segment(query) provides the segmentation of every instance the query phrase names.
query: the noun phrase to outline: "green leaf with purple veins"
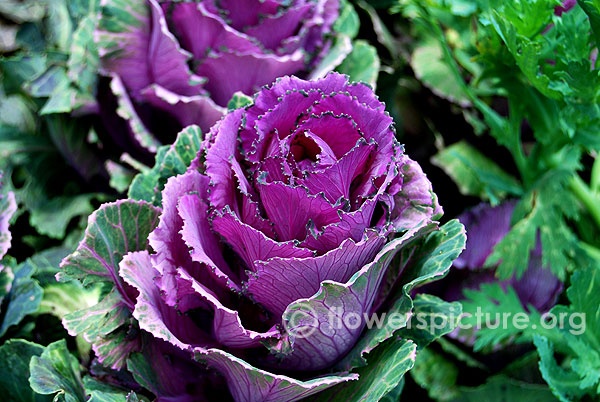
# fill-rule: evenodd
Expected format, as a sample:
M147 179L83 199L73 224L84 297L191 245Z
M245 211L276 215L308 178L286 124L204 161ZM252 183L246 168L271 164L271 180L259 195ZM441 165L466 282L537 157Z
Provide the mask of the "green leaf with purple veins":
M121 294L125 295L122 281L119 275L119 263L125 254L134 251L145 250L148 246L148 235L157 226L160 210L144 201L123 200L113 203L104 204L89 217L85 235L75 252L62 261L58 280L78 279L85 285L98 282L105 282L115 285Z

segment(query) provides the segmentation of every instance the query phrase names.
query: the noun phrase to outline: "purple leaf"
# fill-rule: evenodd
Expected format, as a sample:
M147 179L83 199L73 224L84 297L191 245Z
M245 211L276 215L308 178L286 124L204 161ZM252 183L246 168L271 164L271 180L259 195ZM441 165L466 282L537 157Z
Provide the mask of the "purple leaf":
M293 241L283 242L277 242L268 237L263 233L248 225L241 222L231 211L227 210L221 214L218 214L212 221L213 229L223 237L223 238L244 261L249 269L254 271L256 263L276 257L288 258L293 257L300 258L313 256L313 252L309 250L296 247Z
M256 402L297 401L315 394L333 386L349 381L358 379L357 374L347 374L336 376L321 377L305 381L298 380L282 375L273 374L255 367L240 359L224 351L217 349L207 349L196 348L195 353L195 358L222 373L226 378L230 391L237 402Z
M158 338L170 343L185 351L191 345L206 344L209 340L208 334L203 333L194 323L191 319L184 315L178 314L176 309L168 306L161 297L159 289L155 285L153 280L156 275L150 256L146 250L128 254L120 264L122 277L127 283L138 291L137 299L133 311L133 315L137 320L141 328Z
M207 94L188 96L178 94L156 84L154 84L144 89L141 93L141 99L158 109L166 111L176 118L182 127L186 127L195 124L199 126L204 131L208 131L212 125L220 119L225 113L226 109L216 104Z
M17 206L15 199L14 193L10 192L2 193L2 174L0 171L0 260L4 257L11 245L11 234L9 230L9 222L15 212L16 212Z
M118 75L131 92L134 99L139 99L142 90L153 84L157 84L171 91L188 96L197 95L201 91L197 85L190 85L191 81L201 82L200 77L194 77L188 67L187 63L191 55L182 49L173 35L168 29L163 11L156 0L137 0L127 3L127 8L121 8L120 0L109 0L103 3L103 11L96 37L102 68L108 75ZM126 19L123 13L129 14Z
M392 260L399 250L414 237L418 230L416 228L387 244L369 263L365 265L346 282L340 282L325 280L321 282L319 291L313 296L307 299L300 299L289 305L283 314L283 322L288 334L289 347L285 345L286 338L282 338L282 342L277 348L282 351L291 350L289 354L282 356L282 366L296 370L314 370L330 366L346 354L354 345L366 325L365 314L370 314L380 285Z
M508 232L511 226L511 217L515 206L515 202L507 202L492 208L485 204L481 204L470 210L460 215L458 219L466 226L468 233L466 249L453 264L458 268L466 268L472 270L478 270L484 267L485 262L492 252L494 247Z
M233 50L228 50L209 55L196 69L196 73L207 78L206 88L216 103L225 107L234 93L240 91L248 95L254 94L259 88L272 82L272 78L294 73L303 69L306 61L305 53L300 50L288 55L279 56L271 54L266 54L246 52L240 52Z
M194 260L184 239L180 233L184 227L184 221L178 210L181 197L191 193L206 194L208 183L208 178L193 170L181 175L169 179L162 194L163 202L163 213L157 228L149 235L149 241L155 253L152 257L154 266L159 274L156 284L164 293L166 303L170 306L177 306L183 312L198 307L198 299L188 283L179 279L178 270L185 270L191 273L206 273L212 269L204 264L210 260L213 268L220 264L219 272L214 271L215 281L235 288L236 284L223 276L227 268L221 257L216 256L216 251L211 249L210 254L215 256L215 260L207 258L201 263ZM194 236L199 236L188 229L189 241ZM199 260L201 256L198 249L194 255L195 259ZM199 226L203 222L197 222Z
M257 188L266 213L274 225L274 229L280 241L297 240L303 240L307 234L307 225L311 222L319 229L328 224L339 221L338 213L345 205L340 202L333 205L321 194L311 195L305 187L292 187L279 182L271 183L258 183Z
M278 316L282 315L290 303L296 300L310 297L319 291L320 284L326 280L346 283L359 269L372 260L385 242L384 238L371 233L370 236L358 242L348 239L338 247L321 256L310 258L294 258L278 257L262 262L257 262L256 275L250 277L247 288L253 299Z

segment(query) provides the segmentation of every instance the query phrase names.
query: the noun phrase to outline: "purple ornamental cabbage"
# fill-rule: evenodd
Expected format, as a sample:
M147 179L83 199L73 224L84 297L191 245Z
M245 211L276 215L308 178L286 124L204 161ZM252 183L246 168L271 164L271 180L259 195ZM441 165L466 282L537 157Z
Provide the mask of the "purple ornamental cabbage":
M175 133L182 127L196 123L205 132L225 114L228 103L236 91L250 95L282 75L307 73L331 47L332 27L339 14L339 0L295 0L284 2L272 0L209 0L203 1L125 0L104 0L95 39L99 49L102 73L112 78L111 89L120 99L118 113L128 121L133 142L152 151L156 150L156 139L148 137L163 135L165 130ZM114 108L109 99L100 98L98 103L101 109ZM110 111L101 110L108 122ZM111 135L124 135L120 132Z
M466 250L454 261L454 268L446 278L432 286L436 288L439 295L446 300L453 301L464 299L463 289L478 289L481 284L496 281L494 269L484 268L485 262L492 252L495 245L504 238L510 229L511 218L515 205L515 201L509 201L495 207L485 204L481 204L459 216L458 219L464 224L468 234L466 246ZM563 287L561 282L551 271L548 267L543 267L541 243L538 237L536 246L531 252L528 267L521 278L513 277L500 283L503 288L509 286L513 287L523 306L526 310L531 306L543 313L549 311L554 305Z
M392 120L369 86L359 83L349 84L345 76L333 73L314 82L284 76L258 93L252 105L231 112L213 127L187 173L170 178L162 193L162 211L143 202L129 200L106 205L91 216L86 236L75 253L62 262L63 271L89 280L92 273L114 280L122 301L101 303L131 310L142 332L193 356L210 370L200 369L177 377L199 383L212 373L219 373L236 401L296 401L338 384L359 378L354 374L330 375L327 371L356 345L366 324L351 328L341 323L338 328L330 326L331 314L372 313L391 289L383 285L393 254L442 212L430 183L418 164L406 156L395 138ZM197 400L188 387L181 387L181 395L174 390L154 393L165 400ZM140 343L121 343L100 357L107 364L118 350L124 353L140 350ZM108 268L117 257L115 246L124 250L116 279ZM94 348L101 356L105 340ZM148 235L143 227L153 228L158 218L158 226ZM65 326L74 329L79 316ZM170 376L161 365L161 379ZM403 236L383 247L399 232ZM148 238L151 251L141 244Z

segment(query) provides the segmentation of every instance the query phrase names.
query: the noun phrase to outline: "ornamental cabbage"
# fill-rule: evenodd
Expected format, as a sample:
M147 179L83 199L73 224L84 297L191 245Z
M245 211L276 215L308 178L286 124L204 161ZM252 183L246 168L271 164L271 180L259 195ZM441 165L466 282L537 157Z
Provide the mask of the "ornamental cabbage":
M332 43L332 27L339 15L339 0L251 1L218 1L110 0L103 3L95 38L99 51L101 72L111 78L111 91L120 98L118 113L127 120L132 142L155 152L157 136L166 133L176 134L178 128L197 123L205 132L224 115L232 95L238 91L251 95L281 75L307 73L328 51ZM112 115L114 105L101 82L98 105L112 136L123 136L123 130ZM128 145L125 138L115 138L123 146Z
M364 316L397 302L400 266L388 269L395 254L420 235L437 227L434 221L442 212L430 183L418 164L410 159L395 138L392 120L368 85L348 82L345 76L333 73L315 82L285 76L259 92L251 105L230 112L212 128L186 173L169 178L162 193L162 210L142 201L127 200L105 205L90 217L86 235L75 253L63 260L61 278L74 277L89 282L113 283L113 290L97 307L65 317L64 324L72 334L84 332L102 363L116 369L127 365L138 381L145 378L136 367L148 344L175 348L157 355L188 353L201 367L176 373L159 359L146 358L160 383L176 375L181 386L164 392L159 387L151 388L156 395L167 400L198 400L192 390L205 383L204 395L219 387L219 378L236 401L288 401L301 399L333 386L360 378L348 370L365 364L362 355L393 335L396 327L366 338L364 320L353 326L345 320L332 326L331 317ZM454 235L443 240L458 239L455 249L431 251L439 261L456 258L465 238L461 225ZM393 348L393 353L406 353L405 362L415 361L416 345L409 341L401 348ZM419 275L408 274L407 280L416 285ZM429 279L446 273L433 269ZM398 370L398 382L410 365ZM135 337L138 325L145 338Z

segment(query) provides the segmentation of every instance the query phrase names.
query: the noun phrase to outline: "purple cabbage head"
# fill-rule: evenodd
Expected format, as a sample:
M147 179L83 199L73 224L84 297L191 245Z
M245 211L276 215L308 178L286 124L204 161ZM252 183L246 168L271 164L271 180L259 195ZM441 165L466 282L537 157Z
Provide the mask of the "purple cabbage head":
M467 240L466 249L454 262L454 268L448 277L432 286L444 288L439 292L444 299L451 301L464 299L463 289L478 289L481 284L496 281L494 269L484 268L485 261L491 254L495 245L507 234L511 226L511 218L516 202L509 201L495 207L485 204L481 204L459 216L458 219L464 224L467 231ZM551 271L549 267L543 267L541 243L538 237L536 246L531 252L527 269L519 279L515 276L501 282L501 286L505 288L509 286L513 287L523 306L526 310L531 306L541 312L547 312L553 307L563 287L561 282Z
M119 115L131 121L129 131L135 143L154 151L152 141L144 138L146 130L159 137L165 129L175 133L181 128L196 123L204 132L225 114L228 103L234 93L240 91L249 96L282 75L307 73L330 48L333 25L339 14L339 0L293 0L284 2L273 0L230 0L178 1L150 0L107 0L102 2L101 17L95 33L95 40L99 49L101 72L112 78L111 90L120 100ZM110 109L114 106L101 89L99 103L100 109Z
M334 328L328 325L330 314L371 313L377 300L385 299L383 281L391 258L381 248L397 233L414 233L442 212L426 176L418 165L407 156L395 138L391 119L368 85L349 83L344 75L332 74L314 83L293 77L281 77L272 86L261 89L252 105L231 112L211 129L203 147L187 173L170 178L162 194L163 207L158 226L148 237L152 250L127 253L120 265L120 274L137 296L133 313L141 329L182 350L193 352L196 359L222 375L235 401L297 400L339 383L357 378L353 375L319 376L356 346L365 326Z

